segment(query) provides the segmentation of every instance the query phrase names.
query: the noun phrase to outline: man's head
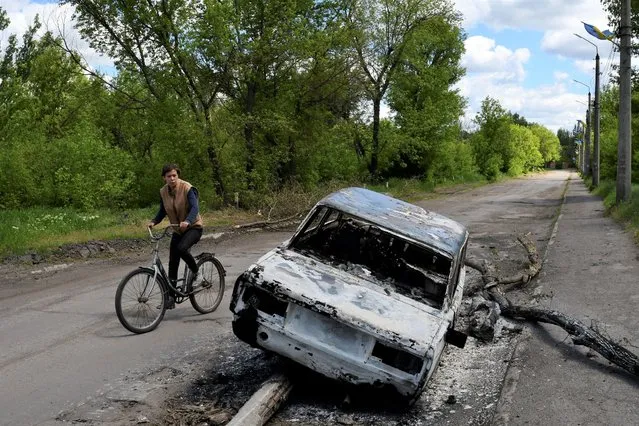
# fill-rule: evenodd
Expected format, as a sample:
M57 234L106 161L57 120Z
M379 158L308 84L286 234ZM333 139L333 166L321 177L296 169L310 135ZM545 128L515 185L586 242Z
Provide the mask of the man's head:
M164 165L162 169L162 175L165 182L169 187L174 188L176 186L180 176L180 170L177 164L170 163Z

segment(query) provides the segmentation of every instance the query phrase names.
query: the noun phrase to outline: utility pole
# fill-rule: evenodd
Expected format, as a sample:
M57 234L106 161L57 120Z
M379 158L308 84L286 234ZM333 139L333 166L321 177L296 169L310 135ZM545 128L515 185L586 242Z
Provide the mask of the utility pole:
M595 188L599 185L600 173L600 88L600 72L599 63L600 57L599 57L598 48L596 52L595 83L594 114L594 135L593 158L592 184Z
M591 171L590 162L590 127L591 99L591 95L590 86L580 81L573 79L573 81L582 85L588 88L588 102L586 114L586 121L584 141L583 156L583 165L582 172L584 176L589 176Z
M600 74L599 61L600 59L597 45L578 34L574 33L574 35L594 46L596 50L595 65L595 98L593 108L594 106L594 137L592 166L591 170L592 174L592 185L595 187L599 185L600 173L600 103L599 99L600 95L600 88L599 90L600 82Z
M590 176L591 172L591 168L590 143L590 125L591 121L590 117L591 111L591 94L589 90L588 97L588 107L586 113L586 124L584 142L584 176Z
M631 14L631 0L621 0L621 16L619 32L620 36L620 97L619 118L618 141L617 175L616 186L616 204L629 201L631 196L631 22L630 18Z

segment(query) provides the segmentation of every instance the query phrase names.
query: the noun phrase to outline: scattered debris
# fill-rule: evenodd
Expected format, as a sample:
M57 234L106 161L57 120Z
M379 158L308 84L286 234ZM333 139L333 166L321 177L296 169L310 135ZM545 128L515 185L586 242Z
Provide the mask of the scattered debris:
M519 236L518 240L527 252L529 264L526 271L512 277L501 278L495 273L496 267L488 262L479 262L474 259L466 259L466 265L471 267L481 272L483 278L484 286L479 297L492 301L497 304L502 315L516 320L523 319L528 321L541 322L559 326L572 336L572 340L575 345L583 345L599 353L607 359L635 376L639 376L639 357L621 345L604 336L594 327L589 327L576 319L558 311L527 305L514 304L506 297L505 292L517 286L525 285L541 271L541 263L535 246L527 234ZM489 339L497 319L496 315L485 313L488 302L477 303L475 312L479 312L476 326L471 328L471 332L480 337Z

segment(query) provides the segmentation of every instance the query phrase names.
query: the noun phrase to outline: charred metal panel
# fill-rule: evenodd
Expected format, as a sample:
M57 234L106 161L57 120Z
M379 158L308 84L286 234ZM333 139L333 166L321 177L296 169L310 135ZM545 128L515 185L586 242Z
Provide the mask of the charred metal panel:
M384 340L414 348L418 352L424 353L441 327L445 327L444 315L440 310L393 292L389 295L374 283L325 264L314 262L303 256L293 252L277 250L261 262L261 270L251 275L251 282L283 300L291 301L315 311L331 316L343 323L351 324L369 333L382 336ZM335 279L324 279L328 275Z
M367 189L354 187L344 189L327 196L317 204L326 205L372 222L384 224L385 227L398 233L454 256L458 254L468 238L468 233L462 225L446 217L406 202Z

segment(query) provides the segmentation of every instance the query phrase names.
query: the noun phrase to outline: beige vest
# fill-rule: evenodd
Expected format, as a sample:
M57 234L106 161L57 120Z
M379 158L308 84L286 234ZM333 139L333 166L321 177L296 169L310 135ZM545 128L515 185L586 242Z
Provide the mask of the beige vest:
M191 184L178 178L177 186L172 192L167 184L161 188L160 193L163 204L171 224L178 224L185 220L191 207L189 204L187 195L192 186ZM198 214L194 223L190 224L189 228L203 228L203 222L201 216ZM179 229L174 230L179 233L180 233Z

